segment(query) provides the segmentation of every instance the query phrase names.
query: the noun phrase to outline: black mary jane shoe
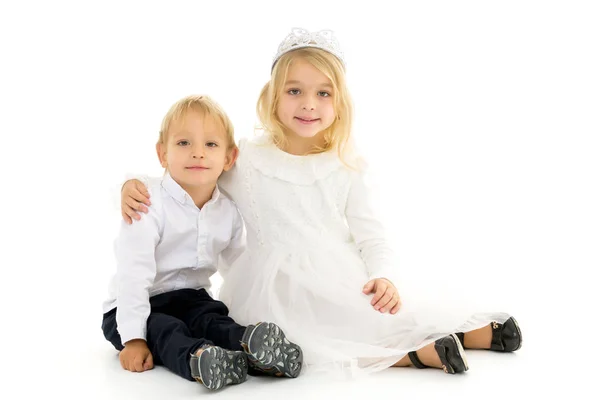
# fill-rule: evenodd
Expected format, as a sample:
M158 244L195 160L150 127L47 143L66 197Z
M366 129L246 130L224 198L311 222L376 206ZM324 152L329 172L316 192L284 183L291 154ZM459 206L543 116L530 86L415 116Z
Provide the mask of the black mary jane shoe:
M492 327L492 339L491 346L489 350L501 352L512 352L521 348L522 342L522 336L521 331L517 322L512 316L505 323L501 324L497 322L493 322L490 324ZM464 348L464 333L456 333L457 336Z
M452 334L435 341L434 346L437 353L442 363L442 368L445 373L454 374L464 372L468 370L468 366L463 348L458 338L455 334ZM418 357L416 352L414 351L408 353L409 358L415 367L421 369L430 367L423 364Z

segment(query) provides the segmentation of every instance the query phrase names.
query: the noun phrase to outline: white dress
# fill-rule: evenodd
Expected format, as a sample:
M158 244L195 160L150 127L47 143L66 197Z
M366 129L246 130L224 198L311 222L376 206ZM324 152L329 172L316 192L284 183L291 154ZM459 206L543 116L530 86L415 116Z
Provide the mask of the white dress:
M252 139L239 141L240 155L234 168L222 176L219 182L220 187L238 206L246 224L247 234L247 249L233 264L222 267L223 284L217 297L230 308L230 315L240 324L253 324L259 321L272 321L282 327L288 338L301 346L304 353L303 373L343 372L352 376L377 371L391 366L406 354L451 333L472 330L496 321L502 323L510 316L503 313L487 313L467 314L431 311L421 312L400 310L396 315L377 313L370 304L370 297L362 293L363 286L374 277L394 277L390 250L382 234L381 226L372 214L362 174L345 167L333 152L306 156L296 156L280 151L265 135Z

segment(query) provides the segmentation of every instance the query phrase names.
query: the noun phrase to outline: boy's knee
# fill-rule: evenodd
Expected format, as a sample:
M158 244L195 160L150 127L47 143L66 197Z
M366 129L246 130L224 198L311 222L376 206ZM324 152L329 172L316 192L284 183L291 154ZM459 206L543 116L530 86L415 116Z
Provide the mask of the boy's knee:
M163 314L151 314L147 321L148 335L156 335L167 334L171 332L181 332L189 336L190 332L186 324L182 321L174 317Z

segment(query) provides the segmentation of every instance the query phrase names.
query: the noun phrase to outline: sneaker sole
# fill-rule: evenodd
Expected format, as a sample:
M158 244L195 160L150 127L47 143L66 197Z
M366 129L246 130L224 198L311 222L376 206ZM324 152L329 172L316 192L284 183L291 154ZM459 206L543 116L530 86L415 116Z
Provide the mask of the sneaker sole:
M217 390L227 385L243 383L247 378L247 361L245 356L242 352L228 351L218 347L210 347L202 352L198 359L198 366L200 382L210 390Z
M254 328L247 341L249 355L260 364L260 369L274 369L279 373L291 378L296 378L300 373L302 367L303 355L301 348L288 340L282 330L276 325L272 323L261 323Z

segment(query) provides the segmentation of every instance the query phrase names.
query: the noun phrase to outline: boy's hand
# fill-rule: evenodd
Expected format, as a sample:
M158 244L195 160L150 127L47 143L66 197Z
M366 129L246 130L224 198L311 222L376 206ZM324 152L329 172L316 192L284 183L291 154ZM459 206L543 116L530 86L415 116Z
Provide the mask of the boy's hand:
M139 339L134 339L125 343L125 348L120 352L119 356L122 367L127 370L133 372L141 372L152 369L154 365L152 356L145 340Z
M377 310L383 313L390 311L390 314L395 314L399 309L401 305L400 297L396 288L389 280L383 278L379 278L370 281L363 287L363 293L367 294L371 293L375 293L371 301L371 305Z
M140 181L136 179L126 181L122 188L121 197L121 208L122 216L126 223L131 225L132 219L140 220L141 217L138 212L148 212L148 208L145 206L150 206L150 200L149 202L150 195L145 185Z

